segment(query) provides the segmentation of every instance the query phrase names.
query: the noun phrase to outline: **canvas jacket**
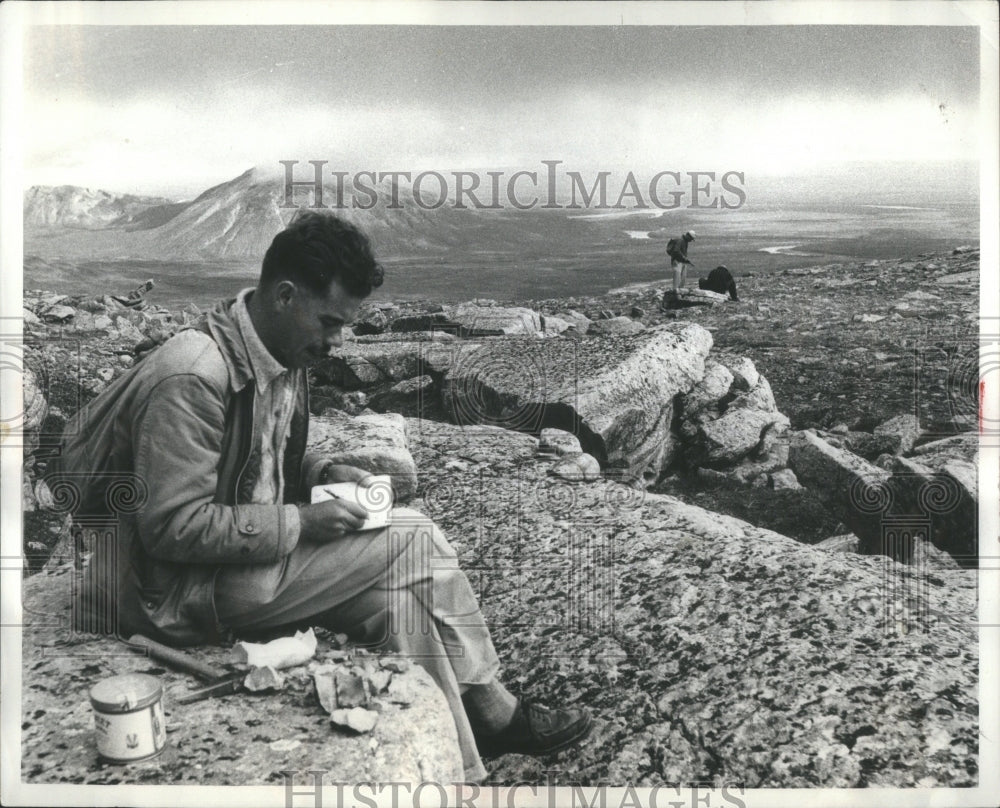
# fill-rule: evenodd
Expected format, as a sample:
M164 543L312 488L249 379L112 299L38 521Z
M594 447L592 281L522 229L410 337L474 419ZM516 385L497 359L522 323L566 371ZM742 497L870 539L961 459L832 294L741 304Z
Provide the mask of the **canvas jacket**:
M674 239L670 239L667 246L667 253L671 259L683 263L689 263L687 256L688 241L682 237L679 237Z
M254 381L248 356L226 301L213 308L202 327L179 332L101 395L75 425L90 445L111 447L114 456L105 465L132 474L144 490L139 508L118 515L114 551L95 552L83 589L87 603L117 603L118 630L124 637L139 631L175 645L219 640L226 635L214 609L214 581L221 564L273 564L292 551L296 537L286 529L289 510L308 498L309 488L316 483L326 459L305 451L308 426L308 385L301 384L284 456L285 495L283 504L250 504L256 472L258 436L253 434Z

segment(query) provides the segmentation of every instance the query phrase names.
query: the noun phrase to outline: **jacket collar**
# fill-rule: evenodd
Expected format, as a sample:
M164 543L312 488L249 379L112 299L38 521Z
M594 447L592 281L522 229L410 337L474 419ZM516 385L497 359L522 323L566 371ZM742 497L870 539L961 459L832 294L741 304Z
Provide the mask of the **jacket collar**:
M233 318L232 308L236 301L234 298L220 301L207 313L207 325L212 336L219 348L228 370L230 384L235 393L241 390L254 379L253 369L241 334Z

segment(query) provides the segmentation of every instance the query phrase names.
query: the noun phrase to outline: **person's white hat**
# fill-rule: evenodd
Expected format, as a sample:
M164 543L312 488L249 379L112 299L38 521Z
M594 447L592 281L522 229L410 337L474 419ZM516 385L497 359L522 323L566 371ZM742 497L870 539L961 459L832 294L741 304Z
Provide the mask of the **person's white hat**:
M684 237L689 237L690 240L695 240L695 232L690 230L684 233Z

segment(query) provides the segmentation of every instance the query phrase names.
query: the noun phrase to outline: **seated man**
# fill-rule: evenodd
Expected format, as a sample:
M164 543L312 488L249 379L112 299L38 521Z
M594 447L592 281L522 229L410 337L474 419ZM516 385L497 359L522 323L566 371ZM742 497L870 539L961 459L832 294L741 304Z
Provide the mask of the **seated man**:
M306 368L342 344L341 328L355 317L361 303L384 278L366 237L353 226L333 216L305 211L275 237L264 258L259 284L211 310L204 325L177 333L94 401L67 426L62 463L84 456L93 465L135 474L147 489L145 502L121 519L114 549L88 571L85 600L104 613L114 609L123 636L139 631L173 644L192 644L308 624L346 633L359 642L405 654L426 668L444 692L454 717L468 781L486 776L478 752L545 754L579 743L590 731L592 720L583 709L552 710L519 701L498 681L499 662L473 592L444 534L426 517L411 509L394 509L391 527L359 532L365 510L340 499L306 505L312 485L354 480L363 483L369 473L306 453L308 418Z
M711 271L707 278L699 279L698 284L700 289L712 291L721 294L728 294L733 301L738 301L738 296L735 282L730 272L727 267L720 265Z

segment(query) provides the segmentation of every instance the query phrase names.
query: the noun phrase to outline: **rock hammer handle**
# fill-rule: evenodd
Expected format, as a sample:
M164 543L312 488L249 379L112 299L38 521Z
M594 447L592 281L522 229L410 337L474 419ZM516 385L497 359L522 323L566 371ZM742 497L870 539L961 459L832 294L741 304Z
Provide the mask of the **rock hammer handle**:
M225 677L227 672L208 663L199 660L188 654L173 648L166 646L140 634L135 634L129 638L128 643L133 646L137 646L146 649L151 657L182 671L199 677L208 681L213 681Z

